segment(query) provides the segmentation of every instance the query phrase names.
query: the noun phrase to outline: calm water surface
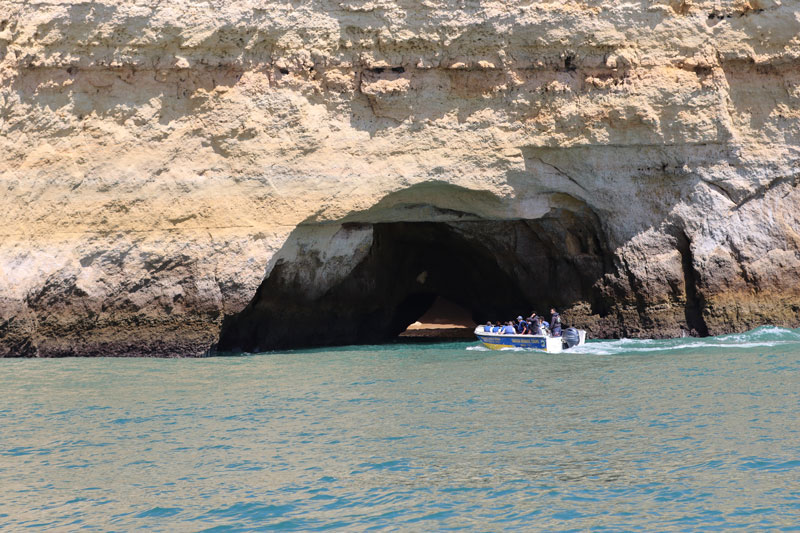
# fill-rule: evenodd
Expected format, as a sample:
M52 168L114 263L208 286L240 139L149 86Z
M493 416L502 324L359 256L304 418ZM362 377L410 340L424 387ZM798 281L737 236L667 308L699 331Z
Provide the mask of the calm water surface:
M700 340L597 342L577 352L558 356L518 351L489 352L472 343L398 345L317 350L210 359L129 359L0 360L0 529L201 531L296 530L596 530L730 530L735 528L800 531L800 331L760 328L748 334Z

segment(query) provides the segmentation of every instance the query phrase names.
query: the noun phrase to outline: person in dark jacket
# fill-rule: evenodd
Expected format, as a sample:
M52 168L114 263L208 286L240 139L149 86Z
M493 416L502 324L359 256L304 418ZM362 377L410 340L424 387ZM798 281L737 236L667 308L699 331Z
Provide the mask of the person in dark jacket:
M559 313L553 308L550 309L551 314L550 327L552 336L556 337L560 337L562 333L561 328L561 321Z

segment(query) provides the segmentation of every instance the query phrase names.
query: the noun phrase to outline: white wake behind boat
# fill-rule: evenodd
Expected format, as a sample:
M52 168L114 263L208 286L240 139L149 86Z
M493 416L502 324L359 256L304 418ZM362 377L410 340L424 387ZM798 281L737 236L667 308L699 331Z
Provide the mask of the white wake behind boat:
M486 347L496 350L507 348L520 348L541 351L548 353L560 353L567 349L585 344L586 336L586 331L573 328L567 328L561 337L556 337L544 335L503 334L484 331L484 325L478 325L474 332L477 337Z

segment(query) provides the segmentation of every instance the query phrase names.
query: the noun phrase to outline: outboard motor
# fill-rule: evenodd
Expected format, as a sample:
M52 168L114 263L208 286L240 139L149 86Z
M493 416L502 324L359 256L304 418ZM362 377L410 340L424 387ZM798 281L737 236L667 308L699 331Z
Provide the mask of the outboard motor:
M563 342L567 348L571 348L578 345L580 342L580 335L577 329L573 327L568 327L564 332L562 338Z

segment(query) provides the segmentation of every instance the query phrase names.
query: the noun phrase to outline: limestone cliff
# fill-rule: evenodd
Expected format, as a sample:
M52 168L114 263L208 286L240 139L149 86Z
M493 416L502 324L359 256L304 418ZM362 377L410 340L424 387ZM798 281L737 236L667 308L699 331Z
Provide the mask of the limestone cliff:
M800 3L786 0L510 1L367 0L263 2L0 0L0 355L200 355L216 344L225 320L222 348L253 350L297 344L381 340L420 315L435 293L457 293L474 312L505 313L508 306L563 306L569 319L598 335L662 336L729 332L765 323L800 325L800 219L797 164L800 128ZM313 341L276 331L324 310ZM473 288L489 278L491 294Z

